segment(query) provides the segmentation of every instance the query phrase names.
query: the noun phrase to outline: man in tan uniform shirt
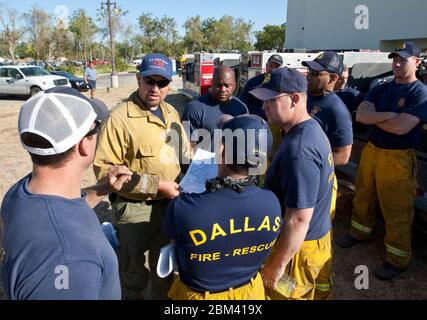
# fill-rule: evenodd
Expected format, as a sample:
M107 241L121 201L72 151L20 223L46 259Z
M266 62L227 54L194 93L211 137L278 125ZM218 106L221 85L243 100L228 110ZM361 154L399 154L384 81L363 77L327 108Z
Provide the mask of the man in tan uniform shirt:
M112 199L113 216L120 242L118 250L121 283L124 299L167 299L167 293L172 281L171 277L160 279L156 273L156 265L161 247L170 242L160 231L161 222L168 202L180 194L178 182L181 171L182 154L189 155L189 144L177 111L164 101L168 93L172 72L172 63L168 58L160 54L150 54L145 57L137 76L139 88L129 97L128 101L113 109L101 130L98 147L94 163L94 169L97 179L101 180L106 176L107 170L112 164L126 165L134 173L131 183ZM145 267L145 254L148 250L148 263L150 271Z

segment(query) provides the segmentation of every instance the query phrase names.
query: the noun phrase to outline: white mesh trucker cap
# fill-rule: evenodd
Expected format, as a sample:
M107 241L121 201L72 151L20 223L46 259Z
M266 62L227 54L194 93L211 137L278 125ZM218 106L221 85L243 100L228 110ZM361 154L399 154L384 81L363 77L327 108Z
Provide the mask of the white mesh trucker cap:
M36 148L30 147L21 142L24 148L30 153L43 156L61 154L80 142L89 131L95 121L101 121L106 118L108 114L108 110L106 106L98 100L90 100L81 94L75 89L67 87L57 87L40 92L25 102L21 108L18 121L18 126L19 134L28 133L32 133L42 137L51 143L52 148Z

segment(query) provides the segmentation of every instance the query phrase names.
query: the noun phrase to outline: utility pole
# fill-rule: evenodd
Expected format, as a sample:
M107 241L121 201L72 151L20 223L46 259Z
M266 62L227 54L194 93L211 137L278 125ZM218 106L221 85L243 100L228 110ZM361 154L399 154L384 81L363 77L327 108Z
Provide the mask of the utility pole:
M111 59L112 65L111 82L111 86L112 88L116 88L119 86L118 81L118 75L116 71L115 60L115 47L113 35L113 28L111 14L112 14L111 9L112 4L114 6L114 10L117 10L116 2L112 2L109 0L105 1L107 2L101 2L101 10L104 10L104 5L106 5L107 9L109 28L110 41Z

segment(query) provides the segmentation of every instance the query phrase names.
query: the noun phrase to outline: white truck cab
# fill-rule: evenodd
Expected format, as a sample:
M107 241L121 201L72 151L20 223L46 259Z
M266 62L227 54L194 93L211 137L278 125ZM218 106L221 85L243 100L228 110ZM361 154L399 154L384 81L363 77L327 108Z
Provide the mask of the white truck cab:
M21 95L34 95L40 91L49 89L58 86L66 86L70 87L71 85L68 80L64 77L49 74L47 71L38 66L25 66L9 65L9 66L0 66L0 94Z

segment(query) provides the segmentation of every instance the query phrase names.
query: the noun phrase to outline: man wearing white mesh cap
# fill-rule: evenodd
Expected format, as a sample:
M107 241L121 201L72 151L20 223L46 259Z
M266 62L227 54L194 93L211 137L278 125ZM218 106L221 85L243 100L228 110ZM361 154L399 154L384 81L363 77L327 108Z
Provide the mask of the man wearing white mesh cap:
M120 299L121 295L117 259L113 250L104 235L98 220L92 208L111 192L117 192L131 177L131 172L124 166L111 167L108 173L108 178L105 183L81 191L81 185L84 173L92 163L95 152L99 125L108 112L98 103L86 98L72 88L55 88L45 92L41 92L24 103L20 111L18 127L22 145L30 154L33 165L33 172L15 184L8 192L3 201L1 209L4 231L0 233L0 254L0 263L6 295L12 300L79 299Z

